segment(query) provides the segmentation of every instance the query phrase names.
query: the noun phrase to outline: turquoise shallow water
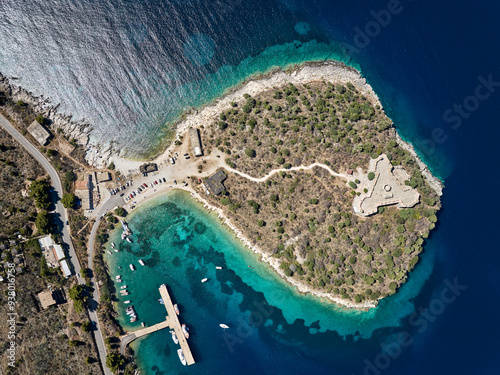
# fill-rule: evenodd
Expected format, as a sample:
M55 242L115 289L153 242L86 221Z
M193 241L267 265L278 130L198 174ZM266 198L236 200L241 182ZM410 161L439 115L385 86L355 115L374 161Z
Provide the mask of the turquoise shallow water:
M158 303L158 288L163 282L169 286L173 299L180 305L182 321L190 326L192 334L190 341L197 365L189 368L190 373L216 373L209 370L224 361L226 370L216 372L233 374L240 365L240 354L245 351L254 361L263 355L262 348L268 345L286 352L307 342L308 351L318 346L319 353L308 354L313 362L315 357L325 355L320 349L323 342L345 353L349 348L341 343L369 340L379 328L399 326L401 319L415 310L410 300L416 296L432 270L434 254L432 249L426 253L410 280L397 294L385 300L375 309L365 312L344 309L309 295L302 295L278 277L266 264L259 262L253 253L242 246L214 214L200 207L196 201L184 192L175 191L163 195L136 209L127 220L133 232L133 245L120 240L121 229L115 230L111 237L121 251L107 256L112 278L121 273L123 281L118 287L126 283L131 294L121 298L117 306L121 313L120 320L127 330L140 329L140 320L150 325L160 322L165 316L164 306ZM181 367L176 354L176 347L165 330L151 335L132 344L137 353L138 362L145 373L176 373ZM123 300L131 299L139 316L139 321L131 324L125 319ZM231 327L226 333L220 329L219 323L227 324ZM135 264L137 271L129 270L129 263ZM146 261L145 267L139 266L138 259ZM207 276L210 280L204 284L199 281ZM301 361L296 365L305 366L309 361ZM266 358L260 358L260 366L266 362ZM215 266L222 266L223 270L216 270Z

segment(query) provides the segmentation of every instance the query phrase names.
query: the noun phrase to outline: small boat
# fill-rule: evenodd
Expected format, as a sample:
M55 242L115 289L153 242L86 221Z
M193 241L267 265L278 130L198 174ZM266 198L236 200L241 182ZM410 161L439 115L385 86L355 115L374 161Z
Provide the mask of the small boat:
M114 248L113 250L118 253L120 251L118 249Z
M164 304L164 302L162 298L161 298L157 301L161 304Z
M220 266L216 266L216 267L217 270L221 270L223 268Z
M141 259L138 260L138 261L141 266L145 266L145 264L143 260Z
M130 320L131 323L137 321L137 317L132 317Z
M136 269L134 265L132 264L129 265L129 266L132 271L135 271Z
M183 353L182 349L178 349L177 352L180 360L183 365L186 366L186 360Z
M123 296L128 296L129 294L129 293L125 291L126 292L120 294Z
M175 304L173 305L175 313L178 315L180 314L179 309L177 304Z
M219 324L220 327L224 329L228 329L230 327L228 325L224 324Z
M130 304L131 302L132 301L128 300L123 303L127 304Z
M127 287L127 285L123 285L119 288L122 289L126 289Z
M122 269L122 267L120 266L117 267L120 269Z
M128 237L125 238L127 242L132 243L132 240Z
M175 331L171 330L170 332L172 336L172 339L175 344L179 344L177 343L179 342L177 337L175 333Z
M208 278L205 278L200 281L203 283L204 283L208 281Z
M115 244L113 241L111 244L112 249L113 248L115 248Z
M141 322L141 326L144 327L145 327L145 323L143 322Z
M113 254L108 250L107 253L109 254Z
M114 278L118 280L119 279L121 279L121 275L118 275Z
M189 338L189 334L187 326L184 324L182 324L182 330L184 334L184 335L186 338L187 339Z
M121 239L124 240L127 236L127 235L125 232L121 234Z

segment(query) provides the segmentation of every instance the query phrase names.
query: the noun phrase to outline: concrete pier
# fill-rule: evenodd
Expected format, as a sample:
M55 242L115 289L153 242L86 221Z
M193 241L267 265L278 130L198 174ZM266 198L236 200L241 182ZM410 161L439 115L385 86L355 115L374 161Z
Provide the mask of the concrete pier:
M195 363L191 350L182 330L181 324L174 308L173 303L167 289L167 285L163 284L158 288L162 298L168 315L164 321L149 327L146 327L121 337L120 353L123 354L126 346L135 339L168 327L174 330L179 341L179 344L182 350L188 366Z

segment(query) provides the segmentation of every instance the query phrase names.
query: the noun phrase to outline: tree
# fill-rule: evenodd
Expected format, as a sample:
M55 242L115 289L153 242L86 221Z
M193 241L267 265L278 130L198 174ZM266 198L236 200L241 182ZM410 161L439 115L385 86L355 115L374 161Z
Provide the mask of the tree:
M86 295L85 287L82 285L78 284L73 286L73 287L69 289L69 296L74 302L75 311L79 314L82 310L83 312L84 304L88 298Z
M368 175L369 176L367 176L370 181L374 179L375 177L375 173L373 172L369 172Z
M249 157L253 158L257 155L256 154L255 150L254 150L250 148L246 148L245 150L245 154Z
M44 124L44 119L43 115L40 114L35 117L37 118L35 118L38 123L42 125Z
M91 328L91 323L88 321L85 322L81 324L83 325L81 327L83 332L90 332Z
M124 357L120 354L116 352L110 352L106 357L106 365L111 371L116 372L125 362L125 361Z
M117 207L114 211L114 212L117 216L124 217L127 215L127 211L122 207Z
M258 220L257 224L258 224L259 227L261 227L265 226L265 221L263 220Z
M349 185L352 189L356 189L357 187L356 183L352 181L351 182L350 180Z
M274 194L271 194L270 196L270 200L273 202L277 202L279 199L278 195Z
M39 234L44 234L49 233L50 230L49 215L47 211L42 211L37 214L37 216L35 222L36 227Z
M35 200L36 206L38 208L46 210L50 207L50 201L49 194L50 186L48 180L37 180L32 182L30 186L30 197Z
M65 193L62 198L61 201L64 207L67 208L72 208L75 206L76 202L76 197L74 194L70 193Z
M277 157L276 162L279 164L283 164L285 161L283 157Z
M317 198L313 198L309 200L310 205L311 204L315 204L315 205L319 203L319 200Z
M111 170L114 170L115 169L115 165L112 161L108 166L107 168Z
M65 191L69 191L68 192L71 190L71 186L74 181L76 181L76 175L72 170L65 172L65 179L63 184L64 186Z

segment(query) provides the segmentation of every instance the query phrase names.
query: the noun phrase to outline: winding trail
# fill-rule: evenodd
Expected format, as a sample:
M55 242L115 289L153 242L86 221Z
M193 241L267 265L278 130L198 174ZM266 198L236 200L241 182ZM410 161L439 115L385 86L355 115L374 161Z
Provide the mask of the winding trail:
M283 168L271 170L268 174L260 178L256 178L249 175L245 173L229 167L230 166L220 166L223 168L231 172L232 173L240 175L240 176L255 182L264 182L275 174L281 172L281 171L285 172L294 171L309 170L315 167L320 167L328 171L331 175L345 179L349 179L349 176L347 175L334 172L330 167L326 165L321 163L316 162L308 166L299 166L288 169Z

